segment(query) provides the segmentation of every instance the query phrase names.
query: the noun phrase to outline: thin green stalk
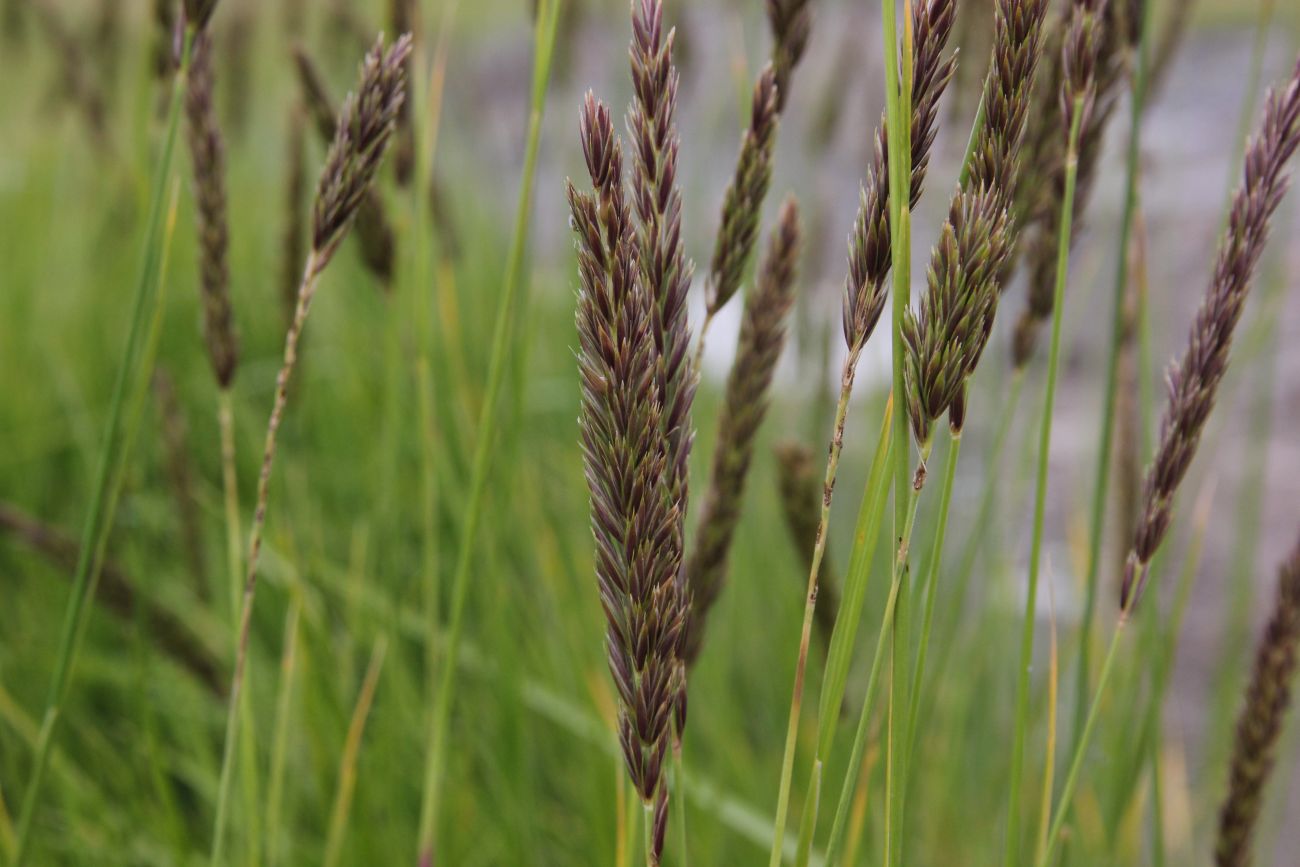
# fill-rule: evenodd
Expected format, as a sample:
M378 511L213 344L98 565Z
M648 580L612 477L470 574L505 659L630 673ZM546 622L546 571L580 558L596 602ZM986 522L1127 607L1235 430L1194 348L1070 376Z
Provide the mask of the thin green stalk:
M930 556L920 590L925 596L925 607L916 664L911 687L911 705L908 718L909 756L915 756L916 729L919 717L920 699L937 594L937 585L951 501L951 497L962 439L961 432L957 431L953 434L949 445L940 497L939 514Z
M1137 753L1133 772L1120 788L1116 800L1116 816L1126 809L1137 784L1144 753L1149 753L1145 759L1154 765L1160 742L1164 704L1178 644L1203 551L1206 532L1211 515L1217 480L1211 477L1198 495L1193 512L1192 527L1188 549L1180 570L1167 624L1162 629L1152 613L1143 636L1146 646L1141 655L1151 659L1151 684L1141 724L1124 726L1123 740L1116 743L1116 754L1130 743L1134 729L1139 732ZM1164 841L1153 833L1153 845ZM1158 609L1153 605L1150 610L1154 612Z
M824 667L819 704L817 751L810 774L808 792L817 794L805 806L801 821L799 841L796 851L796 865L804 867L809 863L819 808L824 768L829 760L846 688L881 523L890 489L887 477L892 446L893 398L891 394L886 404L879 437L859 510L849 568L845 578L842 601L837 614Z
M445 771L446 744L454 695L463 616L478 529L481 520L498 421L498 406L518 309L524 289L524 263L545 100L562 0L540 0L534 36L535 46L532 92L523 170L511 244L507 257L505 279L496 321L487 383L480 415L468 494L452 588L449 636L441 679L432 714L419 832L420 859L433 858Z
M111 399L106 430L82 532L80 550L62 630L59 651L18 824L13 865L19 867L26 863L34 820L49 761L52 746L80 646L81 629L98 581L98 561L107 542L116 495L109 483L129 459L129 449L123 440L122 417L128 388L139 387L141 351L149 321L155 311L164 243L162 229L165 195L178 133L180 111L194 34L188 29L183 40L181 63L173 85L163 149L155 165L141 269L132 306L131 323Z
M1107 652L1080 736L1076 744L1068 773L1052 820L1044 853L1036 867L1045 867L1052 863L1066 815L1071 805L1085 755L1091 739L1099 713L1101 701L1112 673L1119 645L1128 619L1127 614L1122 613Z
M230 388L220 388L218 394L218 413L222 470L224 514L226 526L227 560L230 583L233 646L237 652L239 639L240 601L242 593L242 549L233 410ZM249 690L242 692L239 710L241 727L245 735L241 742L241 769L248 843L251 860L255 862L261 849L259 796L257 778L255 730Z
M847 412L860 351L850 351L844 363L832 437L824 482L824 490L820 520L815 540L806 593L799 648L786 735L769 867L779 867L783 856L785 827L788 816L794 759L801 713L806 667L817 595L819 571L826 544L833 490L842 448Z
M1141 152L1141 129L1149 72L1149 34L1152 29L1154 2L1144 0L1142 29L1137 54L1137 65L1130 92L1130 115L1125 174L1125 196L1121 216L1112 297L1111 341L1108 355L1099 434L1099 449L1094 478L1089 529L1087 568L1085 580L1084 602L1080 625L1080 642L1073 731L1077 741L1090 688L1091 638L1095 616L1104 530L1112 465L1115 409L1119 382L1119 362L1124 329L1124 299L1129 277L1129 257L1134 218L1137 207Z
M273 734L266 808L266 864L271 865L279 864L281 848L280 841L284 795L284 773L287 759L289 730L298 671L297 664L298 632L302 606L296 590L288 609L284 631L280 678Z
M1009 393L1002 411L985 464L984 482L976 517L963 545L954 583L952 612L963 612L970 579L979 553L988 537L988 530L993 514L999 483L1004 480L1001 471L1006 441L1017 413L1025 379L1024 369L1013 371ZM954 619L938 632L942 640L935 668L935 678L943 678L959 623Z
M331 812L323 863L324 867L335 867L339 864L349 822L352 801L356 783L356 767L365 728L374 699L386 655L387 637L381 634L374 644L368 665L349 726L340 763L338 784Z
M1065 188L1062 201L1050 351L1039 441L1035 501L1027 594L1017 674L1017 695L1004 864L1011 867L1019 862L1021 793L1026 738L1028 726L1030 675L1048 479L1048 462L1051 440L1054 402L1058 375L1065 286L1068 274L1073 213L1078 164L1078 147L1084 103L1082 96L1075 96L1066 156Z
M646 867L658 867L654 854L653 838L654 834L654 802L643 802L643 836Z
M439 405L434 392L439 379L431 367L441 356L433 351L434 320L429 309L429 296L437 291L429 227L432 222L429 188L433 177L438 143L447 57L459 0L445 4L426 86L420 74L412 76L415 99L412 108L419 122L415 124L417 147L413 188L415 248L417 252L413 292L417 353L415 381L418 396L421 473L422 594L428 634L425 651L429 698L435 700L439 690L437 645L434 639L441 620L441 535L437 522L439 481L436 434L439 418ZM432 824L422 811L419 844L421 851L432 844ZM423 40L417 40L412 70L424 69ZM429 803L426 789L425 805Z
M886 642L891 636L901 590L906 551L914 525L919 501L918 492L909 484L908 514L899 551L893 559L890 590L885 605L855 734L853 745L826 849L825 863L833 865L843 840L854 791L862 765L875 688L886 652Z
M892 251L892 377L895 396L893 433L894 491L894 539L899 539L895 569L898 592L893 633L894 676L890 680L889 699L888 756L886 768L886 810L885 865L895 867L901 859L907 736L905 728L895 736L894 713L910 704L907 694L908 679L901 674L910 649L910 599L907 551L910 536L909 503L914 511L916 490L913 486L909 428L906 417L903 321L910 304L911 250L909 198L911 167L910 123L912 99L911 0L904 0L904 26L901 77L896 67L899 56L894 18L894 0L884 0L887 104L889 151L890 220Z

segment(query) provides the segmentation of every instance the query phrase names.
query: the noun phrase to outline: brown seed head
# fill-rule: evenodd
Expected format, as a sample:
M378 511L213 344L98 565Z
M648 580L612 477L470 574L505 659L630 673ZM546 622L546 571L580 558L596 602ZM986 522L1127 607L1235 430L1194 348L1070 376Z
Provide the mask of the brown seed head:
M202 31L195 41L185 96L188 141L193 169L198 235L200 285L203 307L203 331L210 362L220 388L225 389L232 383L238 362L239 348L231 304L227 258L228 238L224 146L213 100L214 79L211 38Z
M319 268L323 268L349 227L370 187L393 133L396 117L405 96L404 64L411 47L410 35L403 35L386 51L381 36L363 62L359 89L345 100L318 188L312 222L312 244Z
M607 621L606 651L619 700L619 737L631 779L645 803L656 802L677 697L678 651L684 618L679 586L680 548L674 548L678 515L664 489L668 452L658 388L660 367L655 332L656 304L642 281L630 208L622 193L622 151L607 110L589 95L581 111L580 130L592 180L592 192L580 191L570 182L567 191L577 243L580 283L577 317L581 390L581 441L590 492L598 590Z
M982 353L996 310L998 295L996 277L1007 254L1007 213L998 196L990 191L957 194L932 255L928 273L928 291L921 301L919 315L910 309L904 312L903 337L906 355L904 369L909 416L917 443L930 443L932 426L958 400ZM962 406L953 422L960 431Z
M851 352L860 351L877 324L886 300L885 282L892 264L889 218L888 156L886 121L882 118L876 133L873 163L860 196L860 206L849 241L848 271L843 300L842 324L846 342ZM911 151L910 204L915 205L921 195L935 133L939 99L955 71L955 59L942 57L954 20L955 0L925 0L913 6L913 84L911 114Z
M709 279L706 285L706 304L710 316L721 309L738 290L756 242L761 209L770 184L775 140L778 123L778 93L774 69L769 64L760 75L753 94L750 125L743 138L734 178L724 194L721 225L715 244Z
M1253 835L1261 810L1265 788L1274 766L1278 742L1289 706L1297 661L1297 645L1300 641L1300 546L1299 542L1281 568L1272 613L1259 643L1234 742L1228 792L1221 810L1215 862L1218 867L1248 867L1253 861Z
M1127 560L1121 597L1123 611L1133 610L1142 594L1151 560L1168 530L1174 497L1196 453L1204 426L1214 406L1217 390L1228 365L1233 336L1250 288L1252 277L1267 240L1270 220L1288 187L1286 164L1300 145L1300 62L1298 60L1286 89L1268 94L1261 124L1246 153L1243 180L1234 197L1227 233L1220 247L1212 281L1193 322L1183 359L1167 373L1169 400L1161 424L1160 443L1143 485L1143 510Z

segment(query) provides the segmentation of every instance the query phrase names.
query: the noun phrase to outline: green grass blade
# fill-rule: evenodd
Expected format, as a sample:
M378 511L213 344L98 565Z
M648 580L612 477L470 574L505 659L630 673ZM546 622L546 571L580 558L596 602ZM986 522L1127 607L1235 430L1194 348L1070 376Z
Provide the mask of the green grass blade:
M470 484L452 587L449 639L433 710L419 833L419 851L421 860L434 857L448 735L464 609L498 424L499 404L516 317L525 286L524 265L547 85L549 80L560 10L563 0L541 0L537 16L532 91L523 170L511 244L507 258L504 284L495 327L486 389L480 415Z
M193 34L187 31L183 44L181 67L173 82L165 136L152 180L141 269L132 306L131 323L109 406L109 416L82 533L77 565L62 629L58 655L36 749L32 771L26 789L16 835L14 867L22 867L28 858L33 820L38 807L53 742L79 649L82 627L97 580L97 553L108 540L108 516L113 511L115 496L110 482L130 458L123 434L123 413L129 387L139 387L142 352L149 324L155 313L163 252L163 220L165 197L178 135L181 99L184 89Z
M1078 148L1083 110L1083 97L1076 96L1067 148L1065 187L1062 201L1051 340L1039 439L1033 524L1028 583L1017 673L1017 690L1014 739L1010 771L1005 863L1009 867L1019 863L1021 794L1025 750L1028 726L1030 677L1048 481L1048 462L1052 433L1053 414L1059 366L1065 283L1067 283L1075 192L1078 170Z

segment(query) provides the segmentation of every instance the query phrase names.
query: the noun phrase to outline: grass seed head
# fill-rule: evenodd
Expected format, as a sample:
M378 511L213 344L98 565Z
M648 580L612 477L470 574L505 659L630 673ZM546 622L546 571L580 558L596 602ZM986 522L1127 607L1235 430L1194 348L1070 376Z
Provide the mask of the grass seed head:
M369 190L393 134L397 114L405 97L404 63L411 48L410 35L403 35L387 51L380 36L362 64L359 90L345 99L318 187L312 222L312 243L319 268L323 268L356 216L359 207Z
M1143 509L1126 562L1120 605L1128 613L1142 597L1150 563L1169 528L1174 497L1193 460L1206 422L1214 407L1217 390L1227 368L1234 333L1250 289L1252 278L1268 237L1270 221L1288 186L1286 165L1300 145L1300 59L1285 89L1268 94L1260 127L1246 152L1243 180L1234 197L1226 236L1222 239L1211 283L1194 319L1183 358L1168 373L1168 403L1161 423L1159 444L1143 485Z
M1272 612L1257 648L1244 705L1239 716L1231 760L1228 793L1221 809L1214 863L1220 867L1247 867L1253 862L1254 832L1261 810L1265 788L1275 763L1278 742L1289 706L1297 661L1297 645L1300 641L1300 542L1281 567Z
M1007 254L1007 215L998 195L986 190L956 195L928 269L928 291L922 299L919 313L910 309L904 312L903 335L905 352L904 369L909 416L914 435L923 446L931 443L932 425L960 399L968 376L973 372L988 338L998 299L997 275ZM961 430L964 403L952 420L955 430Z
M725 306L738 290L756 243L762 206L770 184L778 117L779 94L774 69L770 64L761 73L754 89L750 124L744 135L734 177L724 195L721 224L715 246L706 293L707 312L712 315Z
M590 495L599 595L607 621L606 652L619 700L619 738L632 782L646 804L657 798L675 703L680 634L684 625L678 578L680 555L674 555L673 541L678 515L664 488L668 452L659 393L659 346L655 338L656 304L642 281L630 206L623 195L622 151L607 109L588 94L581 113L580 133L592 183L590 193L567 186L578 257L580 283L577 318L581 391L581 443Z
M772 66L776 88L776 109L778 113L784 110L788 91L793 71L802 58L806 49L811 29L811 0L766 0L766 11L774 42Z
M860 205L849 241L848 272L843 301L842 322L845 339L851 353L860 351L877 324L886 300L886 282L892 263L889 218L888 152L886 123L883 117L876 131L874 156L866 183L860 194ZM955 58L942 56L953 27L955 0L927 0L913 6L913 84L911 114L911 151L910 204L915 205L921 195L935 133L939 100L955 72Z
M205 30L196 37L186 89L184 106L187 122L187 136L193 169L198 237L200 286L203 308L203 331L210 362L220 388L225 389L231 385L237 368L239 351L229 288L227 203L225 183L225 148L214 104L214 77L211 39Z

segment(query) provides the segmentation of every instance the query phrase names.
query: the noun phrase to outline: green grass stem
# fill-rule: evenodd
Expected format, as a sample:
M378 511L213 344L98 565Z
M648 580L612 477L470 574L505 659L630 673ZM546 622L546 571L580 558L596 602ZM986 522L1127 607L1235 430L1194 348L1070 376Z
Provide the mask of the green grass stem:
M57 731L80 646L83 627L98 581L98 567L106 544L116 499L110 480L121 472L130 456L123 435L123 415L128 389L141 387L141 355L149 324L156 311L164 244L163 221L165 198L178 134L181 103L188 71L193 35L188 29L183 40L180 67L173 81L162 150L154 166L141 267L132 304L131 323L112 394L107 423L82 532L77 564L62 629L58 654L19 819L12 862L15 867L24 867L30 851L32 829L47 770L53 741Z
M1024 771L1024 757L1029 719L1029 700L1030 680L1048 481L1048 470L1054 407L1059 367L1065 284L1068 277L1073 210L1078 170L1078 145L1083 114L1083 97L1076 95L1066 154L1065 188L1062 200L1051 339L1039 438L1033 524L1026 599L1018 665L1015 723L1010 770L1005 865L1013 867L1020 861L1020 831L1021 793Z
M1124 338L1125 320L1124 301L1129 279L1129 259L1141 168L1141 130L1149 72L1149 33L1152 28L1154 3L1147 0L1143 5L1143 26L1136 59L1136 69L1130 90L1130 114L1125 166L1125 191L1121 214L1112 291L1111 332L1100 417L1098 458L1095 466L1090 516L1083 609L1080 622L1080 642L1074 710L1073 738L1078 740L1091 687L1091 643L1096 611L1105 520L1109 497L1121 350Z
M524 264L546 93L552 63L558 20L563 0L540 0L534 35L535 50L529 118L522 175L511 243L507 257L504 283L495 326L487 383L481 408L470 481L452 586L449 635L445 658L440 668L440 684L431 716L426 773L419 832L419 859L432 858L436 851L438 823L445 772L445 760L456 676L464 609L498 425L499 405L516 318L525 288Z
M817 820L824 769L829 760L846 688L881 523L889 491L888 476L892 443L892 393L887 402L878 441L859 510L849 565L824 667L819 704L817 751L810 774L808 791L818 794L805 805L796 857L797 867L807 867Z

